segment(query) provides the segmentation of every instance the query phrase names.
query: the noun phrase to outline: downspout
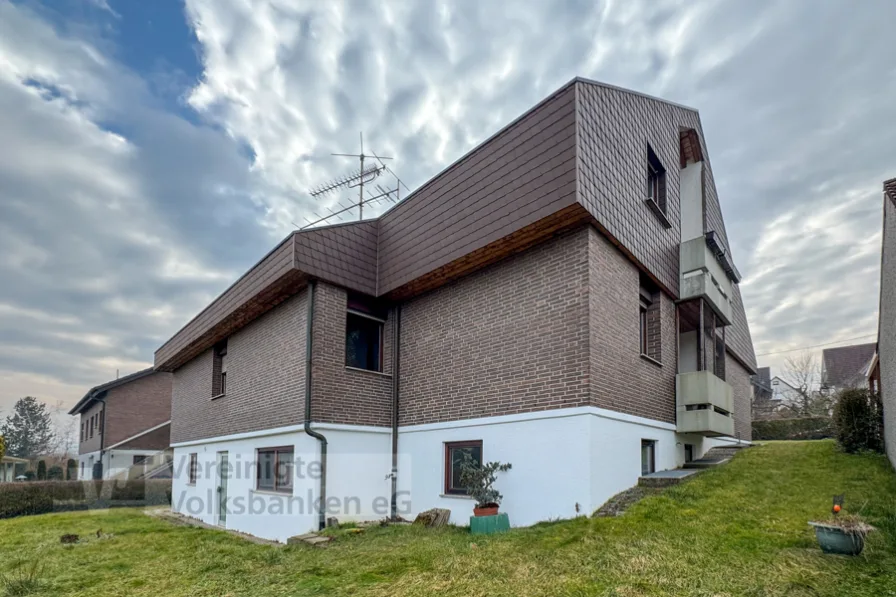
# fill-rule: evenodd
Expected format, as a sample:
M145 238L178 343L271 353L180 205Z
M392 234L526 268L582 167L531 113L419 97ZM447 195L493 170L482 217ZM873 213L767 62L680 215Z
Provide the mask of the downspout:
M102 431L100 434L100 451L99 460L101 471L100 480L105 476L105 471L103 466L103 462L105 439L105 435L107 430L106 425L106 417L107 405L105 396L96 398L97 401L102 403L103 406L102 411L102 417L101 421L102 427ZM91 471L91 480L94 476L94 471ZM111 468L111 461L110 466Z
M394 319L392 329L392 349L393 353L392 366L392 438L391 455L392 459L391 480L391 516L393 520L397 519L397 485L398 463L398 435L399 413L399 390L400 356L399 344L400 338L401 306L397 305L393 311Z
M321 451L320 499L319 516L319 530L326 529L326 501L327 449L328 443L326 437L311 428L312 415L311 410L313 330L314 306L314 301L316 282L312 279L308 284L308 292L306 322L306 351L304 429L306 434L320 441Z

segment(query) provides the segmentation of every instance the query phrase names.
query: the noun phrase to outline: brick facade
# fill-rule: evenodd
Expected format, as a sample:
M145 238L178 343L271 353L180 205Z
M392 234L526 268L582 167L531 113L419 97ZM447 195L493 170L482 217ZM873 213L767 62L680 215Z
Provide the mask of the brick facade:
M671 423L675 423L675 377L677 369L677 338L675 305L667 295L659 293L660 338L660 365L641 357L639 339L639 270L614 246L596 230L588 228L589 279L587 284L590 313L590 337L591 405L603 408Z
M93 437L88 436L85 441L80 442L79 453L84 454L107 448L142 432L157 426L171 419L172 389L172 375L168 373L153 373L105 391L106 414L104 423L102 415L103 403L98 401L81 413L81 421L87 421L96 413L100 413ZM104 437L101 441L100 429L102 425ZM168 446L167 441L160 449Z
M588 273L587 230L579 229L407 303L402 307L401 354L400 425L406 425L588 405Z
M213 365L213 350L209 349L174 372L171 437L173 443L298 424L304 420L304 393L306 290L265 314L228 338L226 395L212 401Z

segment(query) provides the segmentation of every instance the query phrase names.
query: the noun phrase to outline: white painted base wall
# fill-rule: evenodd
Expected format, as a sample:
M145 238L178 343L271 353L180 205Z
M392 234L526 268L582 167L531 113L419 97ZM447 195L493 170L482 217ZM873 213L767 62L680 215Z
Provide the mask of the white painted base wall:
M103 478L106 479L127 471L133 464L133 456L140 456L150 457L158 452L154 450L120 450L115 449L106 451L103 455ZM92 464L98 460L100 456L100 452L96 451L79 455L78 464L78 480L88 480L92 479Z
M641 473L641 439L655 440L655 470L675 469L684 463L685 444L693 444L695 459L715 445L729 445L735 440L676 434L674 425L591 407L583 407L517 415L403 427L399 431L398 514L410 520L420 512L435 507L451 509L451 523L467 525L474 505L470 498L444 495L445 442L482 440L484 460L510 462L514 468L500 475L496 487L505 496L501 509L509 514L512 526L526 526L542 521L590 514L613 495L635 485ZM318 529L319 479L307 465L320 459L319 443L297 427L291 427L174 445L173 509L211 524L219 524L217 453L226 451L233 470L228 481L228 512L225 527L277 541ZM336 425L314 425L329 441L327 476L329 515L342 521L379 520L389 515L391 455L390 429ZM257 491L255 473L256 449L279 446L294 446L297 463L292 495ZM195 485L189 484L189 460L194 452L200 466Z

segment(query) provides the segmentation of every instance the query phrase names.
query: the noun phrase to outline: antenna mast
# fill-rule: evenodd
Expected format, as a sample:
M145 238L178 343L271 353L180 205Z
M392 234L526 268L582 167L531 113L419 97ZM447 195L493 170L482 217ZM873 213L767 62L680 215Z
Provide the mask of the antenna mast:
M400 185L407 187L384 162L392 157L379 156L371 150L370 156L364 153L363 133L360 133L360 154L333 153L332 156L356 158L360 161L358 171L334 179L309 191L310 195L315 198L319 198L329 193L347 188L358 188L359 192L357 202L344 205L340 202L336 202L341 209L337 210L326 208L331 213L322 217L315 213L316 220L305 218L308 222L305 226L297 227L301 230L326 222L332 218L340 220L346 216L347 212L357 208L359 215L359 221L363 220L363 205L385 200L396 203L400 198ZM396 180L396 185L394 189L386 189L379 185L374 186L378 194L373 196L365 197L365 186L369 187L371 183L385 172L389 172ZM369 161L372 157L377 161L372 166Z

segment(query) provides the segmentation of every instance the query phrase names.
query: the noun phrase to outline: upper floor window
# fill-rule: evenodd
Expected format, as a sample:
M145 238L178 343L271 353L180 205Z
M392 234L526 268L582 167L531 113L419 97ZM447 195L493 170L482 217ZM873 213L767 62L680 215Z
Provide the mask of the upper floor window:
M647 193L647 199L652 200L662 213L666 214L667 209L666 194L666 171L662 164L650 146L648 144L647 151L647 175L646 179Z
M380 372L383 370L383 334L385 311L361 297L349 296L346 320L346 366Z
M227 383L227 340L225 340L215 346L213 361L212 398L226 395Z
M639 289L639 344L640 354L658 363L662 361L661 302L659 289L647 276L642 274Z

